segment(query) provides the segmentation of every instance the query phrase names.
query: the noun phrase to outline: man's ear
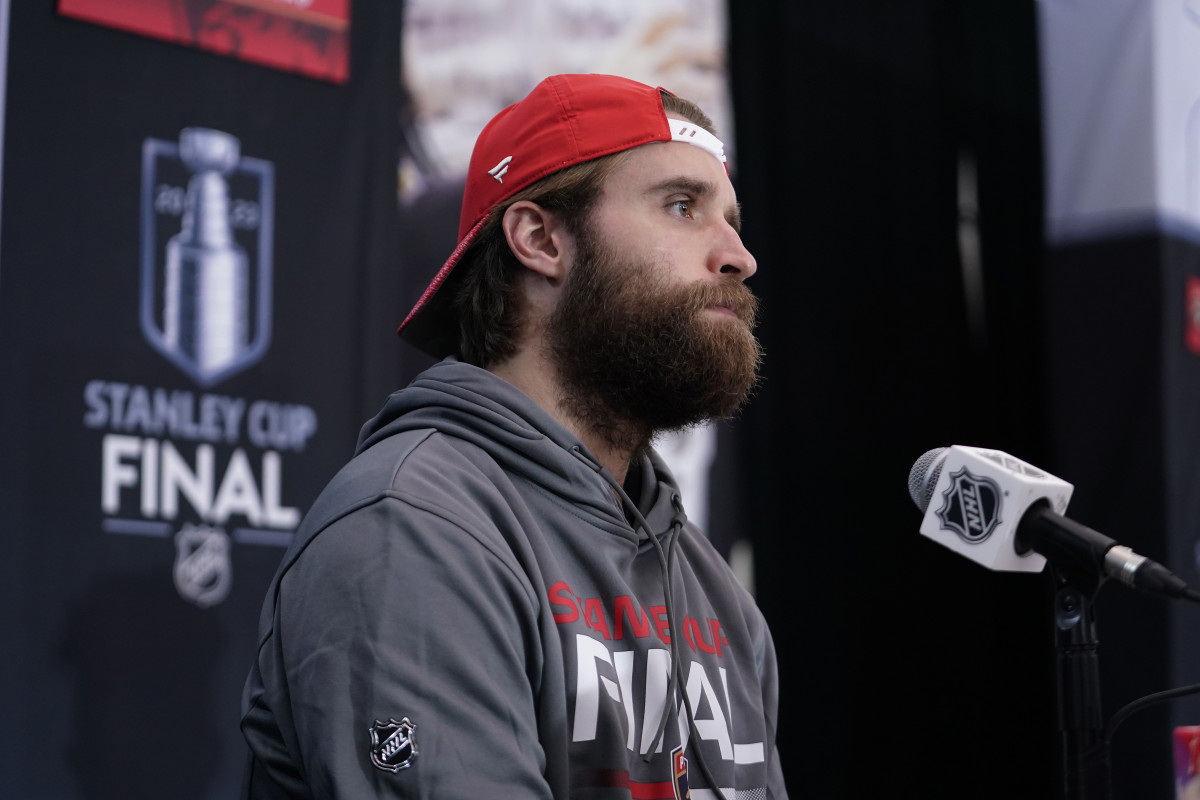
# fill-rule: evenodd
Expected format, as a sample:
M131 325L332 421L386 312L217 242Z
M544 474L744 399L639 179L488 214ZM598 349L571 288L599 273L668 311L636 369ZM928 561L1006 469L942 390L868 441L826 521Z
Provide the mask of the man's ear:
M547 279L551 285L557 285L566 275L572 238L558 216L531 201L517 201L507 208L500 224L511 252L527 268Z

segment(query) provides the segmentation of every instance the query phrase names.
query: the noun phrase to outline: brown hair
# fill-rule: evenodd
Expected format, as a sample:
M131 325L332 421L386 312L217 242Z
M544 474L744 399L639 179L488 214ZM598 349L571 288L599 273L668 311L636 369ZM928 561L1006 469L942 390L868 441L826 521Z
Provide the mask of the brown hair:
M597 196L603 182L628 150L574 165L549 175L515 194L493 209L488 221L455 270L456 285L451 287L454 317L458 320L459 334L458 357L466 362L483 368L501 362L515 353L517 335L521 327L523 306L518 279L521 265L509 249L501 224L505 212L515 202L528 200L559 216L572 234L579 235L583 230L586 216ZM715 134L712 122L694 102L660 91L665 111L684 117Z

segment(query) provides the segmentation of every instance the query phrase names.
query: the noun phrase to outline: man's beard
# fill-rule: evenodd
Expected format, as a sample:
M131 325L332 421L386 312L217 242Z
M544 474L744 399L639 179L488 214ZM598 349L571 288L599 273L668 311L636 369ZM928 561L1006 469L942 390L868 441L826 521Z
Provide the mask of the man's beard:
M756 384L762 349L751 332L757 312L757 298L734 276L718 282L675 283L652 263L622 261L584 231L558 307L548 321L547 345L562 382L564 411L616 448L640 449L657 432L687 428L703 421L728 418L744 404ZM715 305L727 305L736 312L738 319L704 311Z

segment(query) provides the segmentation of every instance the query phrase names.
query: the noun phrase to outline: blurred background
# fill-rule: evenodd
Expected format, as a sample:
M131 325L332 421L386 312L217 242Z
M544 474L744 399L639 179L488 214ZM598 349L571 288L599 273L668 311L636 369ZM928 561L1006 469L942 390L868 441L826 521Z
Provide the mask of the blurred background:
M352 452L359 426L429 361L394 336L395 327L453 246L469 147L486 120L552 72L611 72L661 86L701 103L721 131L744 212L744 238L761 266L751 285L763 301L764 384L741 418L659 442L680 476L688 508L756 594L776 638L782 678L779 744L792 797L1058 798L1060 782L1050 576L992 573L922 537L905 479L925 449L957 443L1003 449L1076 485L1069 514L1196 582L1200 530L1200 3L1186 0L270 0L0 0L0 534L0 796L18 798L236 798L246 752L238 730L240 690L257 646L258 616L266 588L301 514ZM1096 598L1104 715L1142 695L1200 680L1197 611L1109 585ZM1114 796L1123 800L1173 796L1172 727L1200 723L1200 703L1179 700L1135 715L1113 737ZM209 202L189 213L189 186Z

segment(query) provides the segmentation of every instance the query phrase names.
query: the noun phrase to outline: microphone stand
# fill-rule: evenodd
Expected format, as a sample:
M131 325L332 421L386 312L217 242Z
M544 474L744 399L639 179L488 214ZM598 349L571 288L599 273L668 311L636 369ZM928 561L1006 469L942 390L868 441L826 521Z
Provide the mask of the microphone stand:
M1057 657L1057 679L1058 717L1063 759L1062 787L1064 800L1112 800L1112 791L1109 752L1105 738L1101 707L1098 647L1093 601L1104 579L1093 576L1079 580L1052 562L1050 566L1056 588L1053 611Z

